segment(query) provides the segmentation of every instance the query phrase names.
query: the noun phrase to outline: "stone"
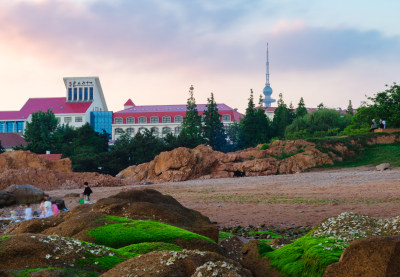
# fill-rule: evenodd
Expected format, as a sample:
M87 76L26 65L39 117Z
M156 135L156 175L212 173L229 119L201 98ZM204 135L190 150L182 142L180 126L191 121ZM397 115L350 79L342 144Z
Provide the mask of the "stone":
M244 268L238 263L214 252L187 250L181 251L166 251L152 252L132 258L118 265L102 275L103 277L124 276L149 276L168 277L172 276L176 277L197 276L195 277L206 276L236 276L251 277L252 275L250 271Z
M35 203L39 202L43 199L44 193L41 189L31 185L13 185L9 187L6 190L12 193L16 196L16 200L18 204Z
M12 193L8 191L0 190L0 208L1 208L5 207L10 206L16 203L16 196Z
M377 277L400 276L400 236L387 236L385 237L371 237L353 241L343 252L339 262L329 265L326 270L323 276L326 277L337 277L341 276L352 277L358 276L369 277Z
M390 164L388 163L384 163L377 165L376 168L377 171L383 171L390 168Z
M238 236L231 236L221 241L219 244L225 252L227 257L238 262L243 258L242 248L245 243L249 242L249 240L245 238Z

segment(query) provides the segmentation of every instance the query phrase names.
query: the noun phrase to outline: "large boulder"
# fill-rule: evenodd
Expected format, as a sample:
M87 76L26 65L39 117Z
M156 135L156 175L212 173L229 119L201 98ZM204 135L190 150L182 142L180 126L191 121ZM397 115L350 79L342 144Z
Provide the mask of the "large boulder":
M143 190L131 190L119 193L113 196L98 200L95 204L89 205L82 205L75 207L72 211L67 214L63 213L53 217L39 220L35 220L28 222L24 222L7 231L9 233L41 232L47 234L51 234L69 237L74 237L83 240L89 240L87 230L107 224L103 219L105 215L123 217L136 220L155 220L179 227L210 238L216 242L218 239L218 230L216 225L212 224L209 218L194 210L186 208L171 196L164 195L157 191L149 189ZM49 222L40 224L38 221ZM39 226L43 226L41 230Z
M227 257L238 262L242 260L243 256L242 249L244 245L244 244L249 242L249 240L245 238L237 236L232 236L223 240L219 243L220 247L225 251Z
M12 193L8 191L0 190L0 208L1 208L5 207L10 206L16 203L16 196Z
M339 262L329 265L325 272L324 277L337 277L341 276L354 277L358 276L369 277L377 277L400 276L400 236L389 236L387 237L370 237L354 241L346 248L341 257Z
M20 270L43 268L63 268L66 275L61 276L76 276L75 274L82 276L87 276L78 274L81 269L85 273L98 274L108 270L113 266L112 263L104 263L104 257L113 257L114 264L126 260L127 257L108 248L91 244L85 244L73 239L60 237L26 233L13 236L7 236L0 239L0 269L4 274L8 273L15 277L17 270L20 276ZM75 273L71 270L75 270Z
M39 202L43 199L44 193L41 189L31 185L13 185L9 187L6 190L12 193L16 196L17 203L22 204L31 203L35 203Z
M168 277L172 276L176 277L197 276L229 276L239 276L248 277L252 276L251 272L243 268L239 263L212 252L205 252L189 250L177 251L164 251L148 253L128 260L118 265L101 276L105 277L118 276L149 276Z

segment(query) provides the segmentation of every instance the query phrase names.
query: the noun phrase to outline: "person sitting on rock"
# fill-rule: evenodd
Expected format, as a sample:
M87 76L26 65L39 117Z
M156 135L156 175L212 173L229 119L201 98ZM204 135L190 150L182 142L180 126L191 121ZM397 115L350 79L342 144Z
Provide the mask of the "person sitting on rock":
M47 195L45 195L44 198L45 202L44 203L44 209L45 213L44 217L48 217L53 216L52 205L51 200L50 202Z
M44 197L41 201L40 208L40 217L45 217L45 210L44 205L45 201Z
M30 207L30 203L27 203L25 206L25 212L24 210L25 218L24 216L25 220L31 220L33 217L32 208Z

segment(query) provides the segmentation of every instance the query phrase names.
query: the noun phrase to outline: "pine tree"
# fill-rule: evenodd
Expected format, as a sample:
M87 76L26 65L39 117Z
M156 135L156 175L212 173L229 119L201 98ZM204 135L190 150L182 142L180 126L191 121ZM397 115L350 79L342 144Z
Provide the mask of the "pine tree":
M188 147L195 147L203 142L202 137L202 128L201 117L198 112L197 107L194 96L194 89L191 85L189 92L189 97L187 101L186 109L186 113L182 123L182 130L178 138L182 145Z
M284 103L282 94L280 93L279 95L278 106L275 111L273 120L272 125L273 132L274 136L281 138L285 137L284 136L286 127L291 124L292 120L292 116L291 115L290 110L285 103Z
M350 115L354 115L354 111L353 109L351 100L349 100L349 102L348 106L346 110L346 114Z
M324 104L323 103L322 101L317 107L319 110L326 108Z
M215 102L213 93L211 93L211 97L208 98L207 109L203 112L204 117L203 122L204 122L203 131L203 136L207 144L211 146L214 150L222 150L226 144L226 135L224 129L223 123L222 123L216 102Z
M240 134L240 146L243 148L256 146L258 144L266 142L269 137L269 122L267 117L263 109L256 109L254 102L253 91L251 90L247 109L244 118L241 120L240 125L241 129ZM262 101L262 98L259 99ZM262 105L262 102L259 103Z
M306 115L307 113L307 109L306 109L303 97L301 97L296 110L296 117L299 118L297 117L302 117Z

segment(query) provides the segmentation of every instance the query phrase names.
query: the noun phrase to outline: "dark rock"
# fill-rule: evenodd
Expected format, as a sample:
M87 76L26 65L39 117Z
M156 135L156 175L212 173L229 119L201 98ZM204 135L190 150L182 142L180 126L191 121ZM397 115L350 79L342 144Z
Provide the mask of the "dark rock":
M225 239L220 242L219 244L225 252L225 256L226 256L231 259L239 262L243 257L242 250L243 245L249 241L249 240L242 237L237 236L233 236Z
M1 208L5 207L10 206L16 203L16 196L12 193L8 191L0 190L0 208Z
M16 199L17 203L21 204L32 203L36 203L41 201L44 195L44 193L41 189L31 185L13 185L9 187L6 190L12 193L16 196Z

